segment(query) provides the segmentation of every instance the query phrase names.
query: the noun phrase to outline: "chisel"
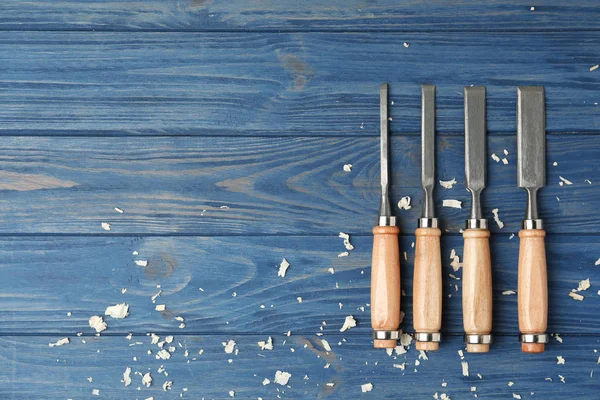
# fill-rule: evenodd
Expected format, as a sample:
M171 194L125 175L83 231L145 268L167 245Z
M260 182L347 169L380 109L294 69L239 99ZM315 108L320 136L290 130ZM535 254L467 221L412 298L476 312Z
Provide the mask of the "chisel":
M467 190L471 193L471 207L470 216L466 223L466 228L463 233L464 242L463 265L463 305L463 322L465 333L466 348L468 352L481 353L488 352L491 343L492 315L492 287L491 264L489 241L490 233L488 229L487 219L483 218L481 204L481 194L486 184L486 149L486 94L485 87L473 87L464 88L465 132L465 182Z
M422 101L421 144L421 184L424 194L422 216L418 222L418 227L415 233L416 241L413 286L413 320L417 350L439 350L442 307L442 277L440 239L441 233L435 213L433 197L435 182L435 85L421 85Z
M392 215L389 197L389 145L388 116L388 84L380 84L380 151L381 183L381 198L377 225L372 230L374 237L372 259L371 284L371 320L373 332L374 346L378 348L392 348L396 347L398 336L398 329L400 322L400 261L398 239L399 229L396 225L396 218Z
M518 187L523 188L527 191L527 206L525 218L522 223L522 228L519 233L520 242L518 272L518 309L520 336L523 353L542 353L549 338L546 333L547 325L548 303L547 272L543 226L537 210L537 191L545 185L545 110L544 87L530 87L519 87L517 92L517 177Z

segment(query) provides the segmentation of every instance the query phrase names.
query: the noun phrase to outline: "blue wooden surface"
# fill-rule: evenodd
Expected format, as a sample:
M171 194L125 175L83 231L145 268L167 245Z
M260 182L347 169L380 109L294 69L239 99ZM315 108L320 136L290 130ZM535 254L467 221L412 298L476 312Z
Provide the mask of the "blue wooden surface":
M0 212L0 271L0 360L0 399L122 399L229 398L232 389L236 398L395 398L430 399L445 392L451 398L524 399L599 398L600 318L598 314L600 192L598 188L600 72L589 69L600 62L600 5L590 0L529 2L491 1L370 1L291 2L183 0L134 2L120 1L5 1L0 4ZM437 188L436 201L443 225L444 311L442 348L417 364L418 354L411 345L407 354L389 356L373 349L369 337L369 295L370 233L378 198L378 83L391 82L394 203L407 194L413 198L412 210L396 210L401 222L404 329L411 332L413 233L422 200L418 180L420 104L419 83L435 83L438 88L438 178L458 181L453 189ZM543 355L522 355L517 340L516 296L502 294L517 287L517 232L524 210L524 193L516 188L515 85L540 84L547 88L548 144L548 187L541 192L540 207L548 229L549 331L559 333L563 343L553 339ZM490 354L461 356L461 281L450 265L450 251L463 252L459 231L468 212L468 196L463 183L462 86L481 83L488 87L489 152L507 158L508 165L488 159L489 187L484 194L484 213L498 207L504 228L491 223L494 284L494 344ZM121 320L106 318L109 328L97 338L87 320L120 301L130 304L130 316ZM147 334L174 335L172 359L159 360ZM288 386L261 384L278 370L292 373ZM567 294L586 278L592 281L582 303ZM348 257L337 257L344 249L339 231L351 233L355 248ZM284 256L292 264L286 277L277 277L277 265ZM359 325L343 333L338 332L346 316L353 314ZM463 200L464 209L440 208L443 198ZM157 312L151 298L161 286L164 312ZM225 354L222 342L235 339L239 353ZM261 350L256 342L274 337L274 350ZM139 374L152 371L152 387L142 387ZM126 388L121 381L126 367L132 367L132 384ZM66 336L71 342L61 347L47 346ZM373 383L373 392L361 394L360 384ZM470 376L462 376L461 361L469 362ZM174 381L171 392L161 389L166 380ZM320 339L327 339L333 350L326 352ZM346 162L355 166L349 174L341 169ZM574 183L560 187L560 175ZM135 260L148 260L146 268L135 265Z

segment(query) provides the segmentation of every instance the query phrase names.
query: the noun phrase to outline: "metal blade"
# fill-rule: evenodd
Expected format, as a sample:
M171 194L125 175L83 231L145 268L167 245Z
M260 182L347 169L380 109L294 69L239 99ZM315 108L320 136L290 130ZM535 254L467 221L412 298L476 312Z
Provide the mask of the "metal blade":
M379 212L379 217L391 217L391 208L389 200L389 145L388 116L388 87L387 83L380 84L380 152L381 184L382 191L381 194L381 200ZM379 219L381 225L382 218Z
M423 205L422 218L434 218L435 214L433 196L433 192L435 185L435 85L421 85L422 101L421 140L421 184L424 191L424 200Z
M487 159L486 154L487 147L486 142L486 94L485 87L482 86L464 87L465 115L465 185L472 195L471 213L470 219L482 219L480 199L480 194L486 185L486 176L487 172L486 163Z
M517 175L518 187L536 190L545 186L545 112L544 87L528 86L530 87L518 87L517 124L518 122L517 137Z

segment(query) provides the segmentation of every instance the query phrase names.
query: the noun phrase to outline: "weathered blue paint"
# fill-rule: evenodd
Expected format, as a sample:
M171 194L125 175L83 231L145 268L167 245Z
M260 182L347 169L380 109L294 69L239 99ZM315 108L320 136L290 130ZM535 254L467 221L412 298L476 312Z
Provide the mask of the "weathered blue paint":
M589 69L600 62L599 3L592 0L528 2L489 1L433 2L361 1L295 2L171 0L138 2L41 0L36 3L8 0L0 3L0 223L0 359L0 399L80 399L84 398L121 399L229 398L232 389L236 398L429 399L437 392L455 399L486 398L598 399L600 320L598 315L600 268L594 265L600 254L600 192L598 188L600 72ZM378 205L378 83L391 82L393 201L411 195L414 208L396 211L401 222L404 329L411 332L413 233L422 197L418 183L420 106L419 83L437 84L438 179L458 181L453 189L436 188L436 202L443 226L444 303L442 348L417 366L417 352L391 356L373 349L369 337L369 297L370 231ZM548 126L548 187L541 192L540 207L548 229L549 331L561 334L563 344L553 338L543 355L523 355L517 342L516 296L502 294L517 287L517 233L526 198L516 187L515 85L538 84L546 86ZM484 84L488 88L489 152L507 159L507 165L489 160L489 186L483 196L486 217L498 207L504 229L491 222L494 284L494 344L489 354L461 356L461 272L450 268L450 250L463 254L460 232L469 204L463 184L463 85ZM107 317L108 329L96 338L87 320L120 301L130 304L130 315L121 321ZM157 361L148 332L175 335L173 358ZM567 296L586 277L593 283L581 303ZM278 370L292 373L289 385L261 384ZM355 248L348 257L337 257L344 249L339 231L351 233ZM344 333L338 332L347 314L355 317L359 325ZM463 200L463 209L440 208L443 198ZM277 264L285 257L292 264L285 277L277 277ZM235 339L239 353L225 354L222 342ZM256 342L274 337L274 350L260 350ZM120 383L125 367L132 367L132 386ZM142 387L139 374L152 371L152 387ZM61 347L47 346L65 336L72 342ZM373 383L373 392L361 394L360 384ZM470 376L464 378L460 361L468 361ZM174 382L170 393L160 388L167 379ZM333 349L328 353L320 339L326 339ZM574 184L559 186L561 175ZM155 311L156 304L166 304L166 312ZM169 377L156 371L164 364ZM353 172L341 170L349 162Z

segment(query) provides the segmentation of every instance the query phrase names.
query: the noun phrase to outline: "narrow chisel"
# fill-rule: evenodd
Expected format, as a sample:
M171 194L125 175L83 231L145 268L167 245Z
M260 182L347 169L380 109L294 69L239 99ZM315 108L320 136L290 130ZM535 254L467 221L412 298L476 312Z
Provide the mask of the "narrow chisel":
M523 188L527 191L527 206L525 218L522 223L522 229L519 233L520 242L518 272L518 309L520 336L523 353L542 353L549 338L546 333L547 325L548 303L547 272L543 225L537 211L537 191L545 185L545 110L544 87L518 87L517 128L517 175L518 187Z
M424 194L422 216L418 222L418 227L415 233L416 241L413 286L413 316L416 346L417 350L439 350L442 308L442 277L440 239L441 233L435 213L433 198L435 180L435 85L421 85L422 98L421 149L421 183Z
M488 352L491 343L492 315L492 287L491 262L489 241L490 233L488 229L487 219L483 218L481 204L481 194L486 184L486 149L486 96L485 87L465 87L464 91L465 101L465 183L468 190L471 194L471 207L470 216L466 223L466 228L463 233L464 242L463 265L463 322L465 333L466 348L468 352L481 353Z
M373 244L371 282L371 320L373 331L374 347L379 348L393 348L397 346L398 329L400 322L400 261L398 239L399 229L396 225L396 218L392 216L389 198L389 150L388 111L388 84L380 84L380 156L381 178L381 198L377 225L373 229L374 240Z

